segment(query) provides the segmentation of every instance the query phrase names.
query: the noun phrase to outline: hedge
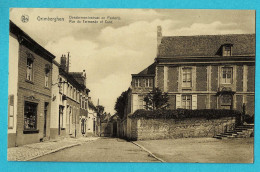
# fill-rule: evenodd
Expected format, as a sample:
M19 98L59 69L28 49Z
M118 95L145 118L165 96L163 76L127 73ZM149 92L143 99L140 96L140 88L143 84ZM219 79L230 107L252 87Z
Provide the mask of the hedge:
M238 111L233 110L219 109L203 109L193 110L187 109L167 110L156 110L152 111L140 109L141 110L136 110L133 114L128 117L131 118L136 118L155 119L174 119L193 118L200 118L215 119L225 117L237 117L241 115L242 115L242 113Z

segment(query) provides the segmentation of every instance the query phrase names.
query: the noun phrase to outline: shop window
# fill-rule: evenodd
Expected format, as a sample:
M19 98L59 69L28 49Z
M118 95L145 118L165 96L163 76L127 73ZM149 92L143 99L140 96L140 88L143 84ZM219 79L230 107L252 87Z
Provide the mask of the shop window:
M37 104L35 103L29 102L25 102L24 109L24 129L27 130L36 130L37 128Z

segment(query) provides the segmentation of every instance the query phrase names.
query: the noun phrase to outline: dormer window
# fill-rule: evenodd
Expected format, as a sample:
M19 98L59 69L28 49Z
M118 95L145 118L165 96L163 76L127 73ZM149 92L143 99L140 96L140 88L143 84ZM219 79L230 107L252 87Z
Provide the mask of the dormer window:
M232 54L232 44L224 44L222 48L222 56L231 56Z

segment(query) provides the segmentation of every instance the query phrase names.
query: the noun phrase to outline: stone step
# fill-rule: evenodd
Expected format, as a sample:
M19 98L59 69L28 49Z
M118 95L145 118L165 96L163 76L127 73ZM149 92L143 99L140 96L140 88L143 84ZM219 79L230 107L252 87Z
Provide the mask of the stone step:
M239 138L248 137L248 132L250 131L254 131L254 124L248 124L244 125L238 126L232 131L226 131L228 132L218 134L212 137L219 139L224 139Z

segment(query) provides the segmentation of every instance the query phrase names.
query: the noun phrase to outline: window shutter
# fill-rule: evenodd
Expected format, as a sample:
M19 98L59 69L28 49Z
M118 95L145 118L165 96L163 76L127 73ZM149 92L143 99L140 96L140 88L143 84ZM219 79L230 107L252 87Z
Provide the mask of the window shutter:
M197 109L197 95L192 95L192 109Z
M176 109L181 108L181 96L182 95L178 94L176 96Z

